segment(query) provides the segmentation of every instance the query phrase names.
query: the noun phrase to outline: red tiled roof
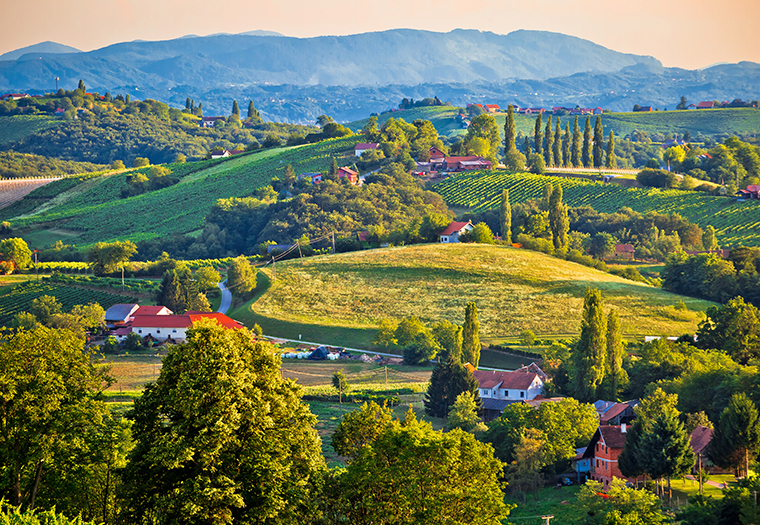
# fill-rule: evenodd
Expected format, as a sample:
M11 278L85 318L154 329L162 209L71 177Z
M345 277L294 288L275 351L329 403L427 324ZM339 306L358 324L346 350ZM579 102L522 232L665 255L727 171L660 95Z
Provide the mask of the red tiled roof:
M620 253L634 253L635 251L634 247L630 244L616 244L615 248L615 252Z
M459 231L471 222L453 222L439 235L450 235L454 233Z
M603 414L600 418L600 421L608 421L619 415L626 410L630 406L626 403L617 403L611 407L606 411Z
M500 388L506 389L527 390L538 376L532 373L514 372L503 372L476 370L473 374L478 381L480 388L493 388L500 384Z
M343 167L338 170L339 174L340 172L344 172L345 174L357 176L358 174L357 172L347 167Z
M714 102L712 101L704 101L702 102L698 102L700 103L696 106L699 108L710 108L714 107Z
M610 448L623 448L626 441L627 434L621 432L621 426L613 425L601 426L598 429L606 446Z
M695 428L695 429L690 436L690 443L691 447L696 454L703 452L710 443L714 430L700 425Z
M376 149L380 146L379 145L378 143L357 143L354 149L357 150L363 150Z
M165 315L174 314L171 310L164 306L160 305L155 306L153 305L148 305L144 306L140 306L136 312L135 310L133 317L140 316L150 316ZM167 313L162 313L162 311L169 312Z
M216 319L219 324L226 328L238 328L240 324L232 319L223 314L216 312L211 313L205 312L187 312L186 314L180 315L171 315L135 316L131 326L135 327L158 328L188 328L195 322L201 319L206 318Z
M750 192L752 193L756 193L760 192L760 185L748 185L746 189Z
M495 104L486 104L485 107L488 108L494 108L499 109L500 107L499 105Z

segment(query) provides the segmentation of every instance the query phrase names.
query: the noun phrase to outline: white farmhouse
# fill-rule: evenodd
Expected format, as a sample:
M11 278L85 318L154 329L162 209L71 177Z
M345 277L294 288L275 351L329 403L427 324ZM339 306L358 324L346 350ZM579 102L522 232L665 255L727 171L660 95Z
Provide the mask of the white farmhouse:
M452 222L444 231L440 233L440 243L458 243L460 234L470 231L473 229L472 221L466 222Z
M238 328L243 325L223 314L216 312L212 313L202 312L187 312L186 314L180 315L139 315L134 317L131 326L131 331L137 333L140 337L145 338L149 336L158 341L165 341L170 338L175 341L183 341L186 337L186 332L192 325L196 321L206 318L210 318L214 319L222 326L227 329Z
M484 408L484 419L488 421L499 416L506 406L515 402L525 402L533 399L543 392L544 383L537 373L516 371L512 372L476 370L473 373L479 384L479 394Z

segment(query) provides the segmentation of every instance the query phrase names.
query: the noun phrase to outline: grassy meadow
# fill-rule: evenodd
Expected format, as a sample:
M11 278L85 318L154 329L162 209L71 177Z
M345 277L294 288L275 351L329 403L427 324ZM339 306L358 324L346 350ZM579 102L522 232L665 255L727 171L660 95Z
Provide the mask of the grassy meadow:
M62 121L62 119L44 115L15 115L0 117L0 146L4 146L12 142L15 142L35 133L56 125Z
M431 244L315 257L299 261L287 261L278 265L277 280L257 301L246 304L233 311L233 317L247 323L254 319L268 318L291 324L297 330L301 326L321 327L336 334L345 329L373 331L384 318L399 320L413 315L428 323L446 319L459 324L463 322L465 305L472 300L478 304L481 341L495 343L529 328L540 336L575 336L578 332L584 294L587 287L600 288L607 305L619 310L625 334L629 336L658 335L677 335L695 331L702 314L712 303L677 295L539 253L500 246L458 244L454 245ZM689 310L682 313L673 308L682 299ZM349 344L335 340L334 344Z

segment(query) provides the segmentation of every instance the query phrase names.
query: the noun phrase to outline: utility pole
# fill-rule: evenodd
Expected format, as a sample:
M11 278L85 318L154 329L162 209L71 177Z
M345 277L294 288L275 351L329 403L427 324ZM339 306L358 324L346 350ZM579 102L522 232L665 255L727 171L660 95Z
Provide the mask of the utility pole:
M273 258L272 260L273 266L273 283L276 283L276 259Z
M124 262L122 261L121 275L122 281L122 291L123 293L125 288L124 275Z
M38 250L36 249L34 251L35 261L35 265L36 279L38 283L39 281L39 274L37 254Z
M333 230L332 235L332 253L335 254L335 233Z
M297 240L296 245L298 247L299 253L300 258L303 265L303 257L300 245L300 244Z

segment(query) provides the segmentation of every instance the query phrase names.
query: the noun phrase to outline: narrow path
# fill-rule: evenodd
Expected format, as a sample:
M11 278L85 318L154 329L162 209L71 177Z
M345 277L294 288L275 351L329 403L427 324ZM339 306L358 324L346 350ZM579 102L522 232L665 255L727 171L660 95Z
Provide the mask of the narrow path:
M221 291L222 295L221 302L218 313L226 314L230 307L232 302L232 294L226 286L226 279L218 284L218 287Z

